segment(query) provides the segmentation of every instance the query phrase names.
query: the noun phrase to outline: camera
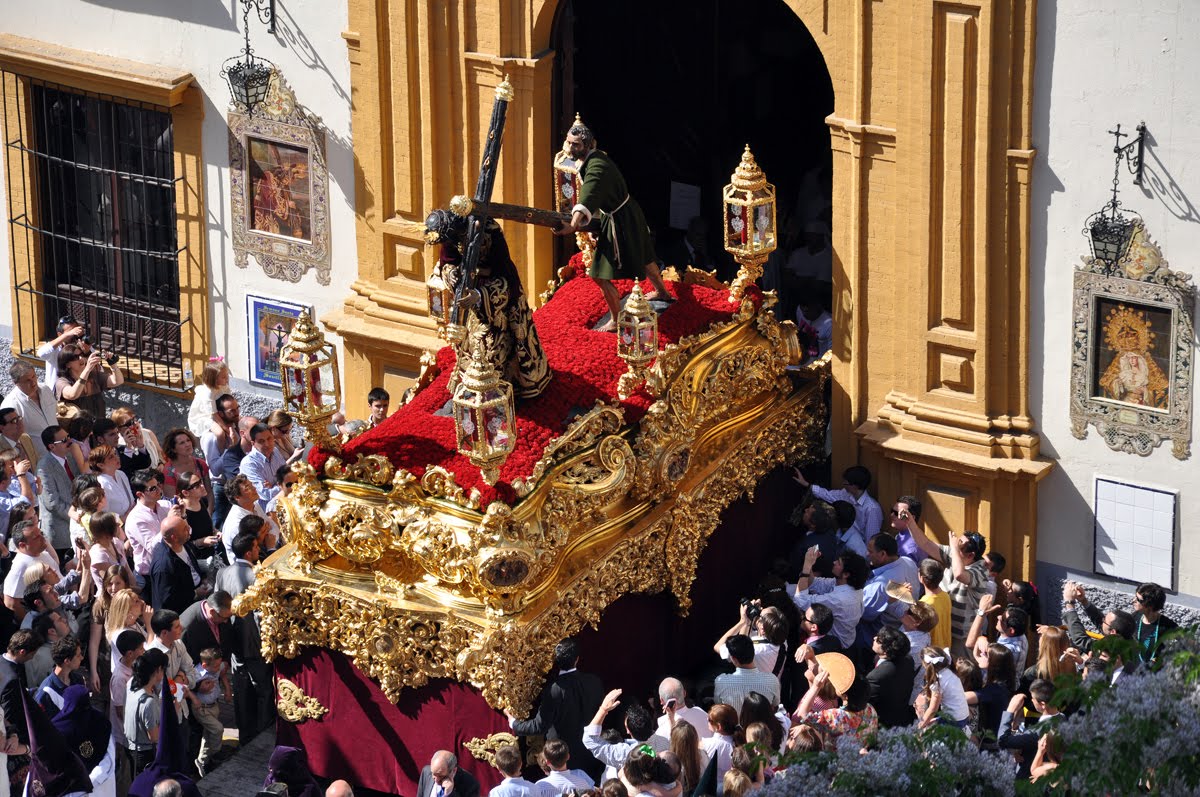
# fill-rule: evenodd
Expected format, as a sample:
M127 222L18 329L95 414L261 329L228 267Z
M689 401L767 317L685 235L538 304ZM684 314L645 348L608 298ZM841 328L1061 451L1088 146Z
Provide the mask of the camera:
M754 622L760 615L763 608L750 598L742 598L740 602L745 608L745 612L747 619Z
M110 366L115 366L119 359L117 354L110 352L106 352L102 350L97 350L100 355ZM80 338L80 341L90 346L94 345L90 335L86 334Z

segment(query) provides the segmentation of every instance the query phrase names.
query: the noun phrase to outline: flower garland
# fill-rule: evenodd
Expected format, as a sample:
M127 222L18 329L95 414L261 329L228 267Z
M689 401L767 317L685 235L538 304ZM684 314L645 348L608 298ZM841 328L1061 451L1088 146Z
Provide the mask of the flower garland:
M533 318L554 377L544 392L537 398L516 403L518 444L501 469L499 482L493 487L486 485L468 458L458 453L453 418L437 414L451 398L447 386L456 359L451 346L437 352L438 377L386 421L343 446L343 458L352 462L357 455L381 454L419 478L429 466L440 465L456 475L457 482L467 493L478 488L483 508L496 498L512 505L518 498L510 482L529 475L549 444L564 432L576 415L591 409L597 400L616 401L617 383L627 368L616 352L615 335L591 329L608 311L599 288L591 279L567 279L548 303L534 312ZM698 333L732 316L736 308L728 302L728 291L681 283L667 283L677 300L659 316L660 347ZM642 388L621 403L628 423L638 422L654 399ZM314 449L309 461L320 473L329 453ZM614 284L623 296L632 290L633 280L615 280ZM575 274L583 273L578 253L569 262ZM643 290L653 289L645 282Z

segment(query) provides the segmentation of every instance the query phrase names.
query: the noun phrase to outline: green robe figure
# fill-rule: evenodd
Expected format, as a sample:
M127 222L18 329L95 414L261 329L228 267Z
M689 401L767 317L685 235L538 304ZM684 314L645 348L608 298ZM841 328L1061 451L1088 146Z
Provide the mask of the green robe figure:
M563 148L572 159L584 159L580 169L580 188L578 202L572 209L571 221L557 232L562 235L575 234L595 218L601 226L589 275L600 287L610 311L610 320L600 331L615 331L617 316L620 310L620 296L610 280L620 277L631 278L648 277L655 289L646 295L648 300L672 301L659 272L646 220L638 203L630 196L623 176L608 154L597 149L594 137L589 128L577 121L569 130Z

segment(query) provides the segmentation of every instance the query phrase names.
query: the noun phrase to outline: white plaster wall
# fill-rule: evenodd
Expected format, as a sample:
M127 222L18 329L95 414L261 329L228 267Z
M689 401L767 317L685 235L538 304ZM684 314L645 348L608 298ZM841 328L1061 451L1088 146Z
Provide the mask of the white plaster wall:
M202 137L208 237L207 254L211 293L213 353L225 356L236 382L248 377L248 339L245 296L247 292L314 306L319 316L340 304L356 274L353 155L350 140L349 64L342 32L346 29L347 7L345 0L277 0L276 34L272 37L251 10L249 35L255 52L276 64L296 93L298 103L323 120L327 133L332 261L331 285L320 285L313 269L297 284L267 278L253 260L245 270L234 265L230 223L228 129L225 119L230 93L219 73L223 60L240 52L243 42L241 0L23 0L1 5L4 32L92 52L187 70L205 95ZM0 334L13 325L10 291L0 291ZM7 224L0 224L3 263L10 259Z
M1093 429L1086 440L1076 440L1070 432L1069 403L1072 270L1090 247L1081 232L1085 218L1107 201L1113 167L1113 138L1106 133L1119 122L1129 132L1143 119L1149 130L1144 188L1137 188L1122 164L1121 200L1125 206L1140 213L1174 270L1196 274L1200 245L1200 68L1200 18L1194 0L1163 0L1149 5L1117 0L1082 2L1039 0L1035 86L1034 145L1037 150L1033 182L1031 326L1031 407L1042 436L1042 451L1059 463L1042 484L1039 495L1038 558L1049 569L1092 570L1094 478L1102 474L1180 492L1176 585L1182 596L1200 596L1200 536L1195 519L1200 516L1200 441L1194 442L1191 460L1174 459L1169 442L1145 457L1111 451Z

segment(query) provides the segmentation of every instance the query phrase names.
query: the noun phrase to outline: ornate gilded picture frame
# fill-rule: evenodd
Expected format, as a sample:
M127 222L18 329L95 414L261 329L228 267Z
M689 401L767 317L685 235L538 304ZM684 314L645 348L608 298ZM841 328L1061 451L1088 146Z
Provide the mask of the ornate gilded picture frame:
M1192 402L1192 363L1195 346L1194 317L1195 296L1190 274L1173 273L1143 225L1137 226L1127 256L1115 268L1088 256L1076 270L1074 280L1072 365L1070 403L1072 433L1079 439L1085 438L1091 425L1111 449L1147 456L1164 441L1170 440L1174 457L1185 459L1190 456Z
M265 104L255 109L253 116L231 111L228 115L233 246L236 266L247 268L251 255L269 277L298 283L306 271L315 268L319 284L329 285L331 272L328 180L325 133L318 120L297 106L294 94L278 72L273 73Z

